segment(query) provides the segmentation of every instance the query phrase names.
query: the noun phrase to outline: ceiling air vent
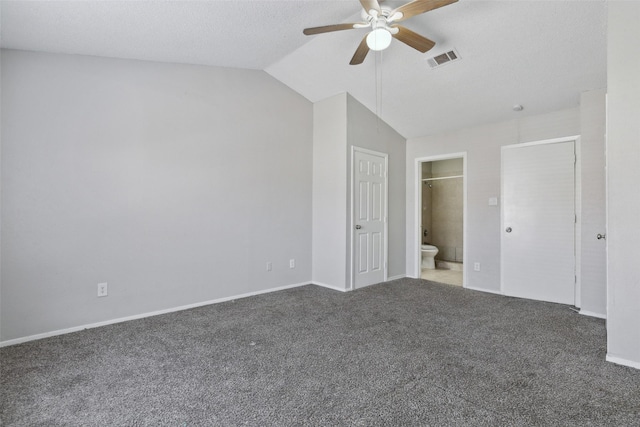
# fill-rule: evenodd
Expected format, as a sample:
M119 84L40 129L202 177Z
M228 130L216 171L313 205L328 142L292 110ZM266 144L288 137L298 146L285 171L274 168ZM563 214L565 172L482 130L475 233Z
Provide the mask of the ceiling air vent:
M455 61L460 59L458 54L454 49L430 58L427 61L432 68L436 68L441 66L447 63Z

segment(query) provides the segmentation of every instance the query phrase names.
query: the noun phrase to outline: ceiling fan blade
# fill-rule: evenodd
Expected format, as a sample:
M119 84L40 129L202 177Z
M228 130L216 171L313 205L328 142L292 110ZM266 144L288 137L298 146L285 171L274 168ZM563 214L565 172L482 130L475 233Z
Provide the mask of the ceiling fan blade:
M317 27L307 28L302 31L306 35L312 35L330 32L345 30L354 29L354 25L361 24L359 23L346 23L342 24L338 24Z
M361 64L364 60L370 49L369 48L366 41L366 35L362 40L350 62L350 65L356 65Z
M421 14L429 11L438 8L457 2L459 0L414 0L392 11L389 16L393 17L398 12L402 13L402 17L392 20L396 22L405 20L413 16Z
M363 8L368 14L370 10L375 10L378 12L382 11L381 10L380 6L377 0L360 0L360 2Z
M435 46L435 42L405 27L397 25L392 26L392 28L398 28L398 33L393 35L394 38L423 53L427 52L429 50Z

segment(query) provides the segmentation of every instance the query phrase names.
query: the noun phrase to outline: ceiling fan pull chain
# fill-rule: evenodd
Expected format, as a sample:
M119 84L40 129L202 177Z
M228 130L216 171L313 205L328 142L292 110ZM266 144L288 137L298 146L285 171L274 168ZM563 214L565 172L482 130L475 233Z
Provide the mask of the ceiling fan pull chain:
M380 109L379 120L381 120L381 117L383 113L383 103L382 99L383 95L383 87L382 80L383 74L382 76L383 66L383 53L381 50L380 55L380 65L379 63L380 72L379 70L380 76L380 99L379 101L380 105Z
M380 88L379 63L379 59L382 52L380 51L378 52L374 52L375 57L374 58L374 73L375 95L375 110L377 119L376 120L376 130L378 134L380 131Z

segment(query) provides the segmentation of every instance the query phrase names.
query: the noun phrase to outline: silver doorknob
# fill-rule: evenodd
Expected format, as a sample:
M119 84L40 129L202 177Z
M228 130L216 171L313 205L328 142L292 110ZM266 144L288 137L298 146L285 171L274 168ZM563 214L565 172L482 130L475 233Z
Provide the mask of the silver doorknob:
M597 238L598 240L605 239L606 241L606 234L597 234Z
M508 233L511 233L512 232L512 228L511 227L507 227L505 231Z
M356 229L360 229L363 227L360 225L356 225L355 227Z

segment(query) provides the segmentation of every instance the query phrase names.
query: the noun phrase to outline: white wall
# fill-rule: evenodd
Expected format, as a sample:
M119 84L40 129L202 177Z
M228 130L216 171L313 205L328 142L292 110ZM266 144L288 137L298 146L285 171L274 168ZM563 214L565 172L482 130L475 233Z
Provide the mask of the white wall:
M638 260L640 241L640 191L638 187L640 180L640 69L640 25L640 2L608 2L608 71L607 175L608 218L607 225L608 264L607 321L608 360L640 368L640 264Z
M347 237L345 225L348 221L347 184L347 115L346 94L343 93L315 103L313 107L313 255L312 283L344 290L347 288L346 271L347 248L345 244Z
M415 224L416 212L416 159L453 153L467 152L467 169L465 178L467 183L467 202L465 270L467 287L493 292L500 292L500 206L488 206L489 197L500 197L500 147L504 145L576 135L580 133L580 111L578 107L542 115L524 117L510 121L463 129L451 132L411 139L407 141L406 169L407 175L407 250L407 274L415 278L418 267L419 250L416 246L416 237L420 227ZM477 272L470 268L476 262L481 263L481 271Z
M581 313L606 317L606 240L597 240L596 235L606 233L605 148L606 118L606 90L601 89L582 93L580 107L581 132L580 155L581 194L580 221L581 242L580 253L580 271L581 293L580 300Z
M262 71L232 69L2 50L2 259L1 340L9 340L133 315L309 281L311 273L312 104ZM98 282L109 282L109 297L96 298ZM296 269L289 269L289 258L296 258ZM272 261L274 271L266 272L265 262Z

